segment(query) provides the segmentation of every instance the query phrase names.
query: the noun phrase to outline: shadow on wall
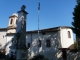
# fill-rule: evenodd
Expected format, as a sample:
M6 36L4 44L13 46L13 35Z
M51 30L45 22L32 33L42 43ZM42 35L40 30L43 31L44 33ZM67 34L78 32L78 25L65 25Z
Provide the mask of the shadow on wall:
M67 51L67 59L72 60L80 60L80 51L75 52Z
M4 49L6 49L7 53L6 51L6 59L9 59L7 60L11 59L12 60L13 59L14 60L16 56L16 51L15 53L16 50L13 45L12 40L13 42L13 38L5 44ZM13 48L14 48L14 49L13 50Z
M30 57L30 58L34 56L35 55L40 54L45 56L45 57L50 59L51 60L57 60L55 59L59 60L57 59L61 60L62 58L61 54L62 56L62 52L59 50L58 50L60 42L59 41L58 33L56 32L52 33L48 33L45 35L40 34L39 40L40 38L41 42L41 48L38 44L38 38L37 34L33 34L32 36L32 40L30 48L28 50L28 57ZM28 39L27 42L28 42L29 39L27 38L31 38L29 37L26 38ZM50 43L46 41L49 40L50 40Z
M7 46L12 43L11 41L13 40L8 41L6 44L5 44L3 48L6 49Z
M34 55L40 54L43 55L51 60L56 60L57 59L58 60L59 59L59 60L62 60L62 52L58 49L60 44L59 35L57 32L54 32L54 33L47 33L46 35L42 35L41 33L39 38L41 40L41 47L38 45L38 37L37 34L32 34L32 38L29 36L27 37L27 42L30 42L31 44L30 48L28 49L28 55L29 57L33 57ZM5 44L4 49L6 49L6 48L9 44L11 44L10 46L12 46L12 42L11 42L12 40L9 41ZM69 49L73 49L74 44L73 44L69 47ZM50 40L50 43L47 42L47 40ZM8 51L11 52L11 50ZM32 39L32 40L31 39ZM30 40L31 40L31 41Z
M10 51L10 47L12 44L12 39L6 43L3 48L3 49L7 50L6 51L5 55L9 55L9 54L11 50Z
M73 45L69 46L69 50L67 52L67 59L72 60L80 60L80 51L77 49L77 45L74 44L76 43L72 44Z

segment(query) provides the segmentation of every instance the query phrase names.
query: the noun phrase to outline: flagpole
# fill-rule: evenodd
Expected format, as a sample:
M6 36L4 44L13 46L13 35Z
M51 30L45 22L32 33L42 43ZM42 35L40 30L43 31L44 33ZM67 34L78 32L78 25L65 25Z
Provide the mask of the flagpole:
M40 14L40 0L38 0L38 54L39 52L39 26Z

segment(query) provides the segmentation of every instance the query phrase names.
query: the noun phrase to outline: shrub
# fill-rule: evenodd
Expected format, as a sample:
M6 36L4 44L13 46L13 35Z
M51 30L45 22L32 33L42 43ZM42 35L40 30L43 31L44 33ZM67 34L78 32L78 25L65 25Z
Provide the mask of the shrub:
M4 55L6 54L0 51L0 59L7 57Z
M38 54L40 55L37 55L30 59L31 60L48 60L50 59L43 57L45 56Z
M78 46L77 42L74 42L74 48L77 49L78 49Z

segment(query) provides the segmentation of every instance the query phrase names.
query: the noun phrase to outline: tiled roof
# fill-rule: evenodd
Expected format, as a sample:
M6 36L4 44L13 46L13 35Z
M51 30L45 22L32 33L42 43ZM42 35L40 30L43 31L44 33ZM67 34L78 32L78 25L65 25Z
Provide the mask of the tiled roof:
M49 28L39 30L40 34L42 32L55 32L60 30L60 28L72 28L69 26L61 26L57 27ZM26 31L26 35L28 33L38 33L38 30L35 30L31 31ZM12 35L16 33L8 33L8 35Z

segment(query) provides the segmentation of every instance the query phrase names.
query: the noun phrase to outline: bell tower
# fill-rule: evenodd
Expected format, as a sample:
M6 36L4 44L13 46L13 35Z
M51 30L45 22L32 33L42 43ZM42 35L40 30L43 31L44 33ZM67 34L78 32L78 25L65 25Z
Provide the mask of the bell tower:
M15 12L13 15L9 17L9 21L7 29L7 33L15 33L16 31L17 19L18 21L18 16Z

